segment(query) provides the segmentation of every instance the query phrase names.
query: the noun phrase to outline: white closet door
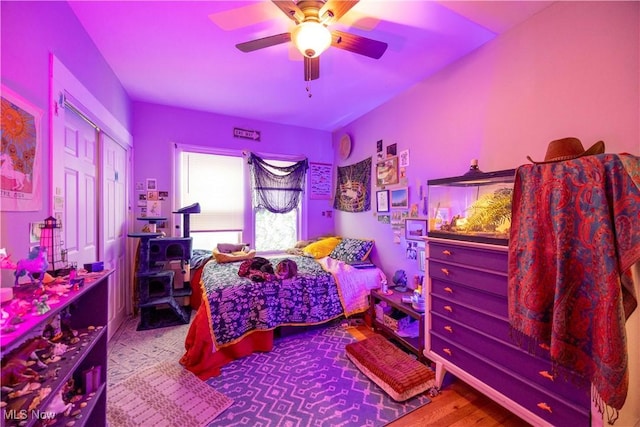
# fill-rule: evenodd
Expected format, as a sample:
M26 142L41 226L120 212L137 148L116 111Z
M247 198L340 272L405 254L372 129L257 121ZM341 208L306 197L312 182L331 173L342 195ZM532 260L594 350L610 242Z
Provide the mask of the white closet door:
M97 244L98 240L97 217L97 205L98 145L96 129L72 111L66 111L64 117L65 121L64 142L64 167L63 196L64 201L63 218L63 246L68 250L68 261L77 262L80 267L85 263L98 261Z
M109 281L109 338L113 335L126 316L127 297L130 293L128 289L126 248L127 244L126 218L127 212L126 188L127 182L127 150L107 135L102 132L102 157L103 173L102 210L103 214L101 259L105 262L107 268L116 268Z

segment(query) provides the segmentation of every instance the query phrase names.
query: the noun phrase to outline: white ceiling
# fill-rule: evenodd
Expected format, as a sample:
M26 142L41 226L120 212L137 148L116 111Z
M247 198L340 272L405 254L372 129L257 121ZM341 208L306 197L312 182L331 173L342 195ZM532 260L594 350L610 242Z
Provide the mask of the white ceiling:
M270 1L70 1L70 6L123 85L132 100L149 102L330 131L345 125L437 71L550 5L551 1L472 1L362 0L332 27L388 43L388 50L377 60L331 47L320 56L320 78L307 84L304 80L302 56L288 43L244 54L234 47L238 43L290 31L295 24Z

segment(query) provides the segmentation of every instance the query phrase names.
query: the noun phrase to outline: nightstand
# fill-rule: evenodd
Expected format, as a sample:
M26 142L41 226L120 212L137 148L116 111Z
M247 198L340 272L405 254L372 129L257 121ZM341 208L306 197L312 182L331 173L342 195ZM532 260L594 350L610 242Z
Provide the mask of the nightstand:
M396 342L409 351L417 356L418 360L423 362L427 361L423 353L425 340L424 330L425 324L425 313L414 310L411 304L402 302L402 297L412 297L413 291L401 292L392 289L389 294L384 294L380 289L375 289L371 291L370 300L370 314L372 326L374 330L379 332L386 337ZM404 324L417 321L417 336L401 336L404 334L398 332L398 325ZM381 316L381 312L376 313L376 305L383 301L391 310Z

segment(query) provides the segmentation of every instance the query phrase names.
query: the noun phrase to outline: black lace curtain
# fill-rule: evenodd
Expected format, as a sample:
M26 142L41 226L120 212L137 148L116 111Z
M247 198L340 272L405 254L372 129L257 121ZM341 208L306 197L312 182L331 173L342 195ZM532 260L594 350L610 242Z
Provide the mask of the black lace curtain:
M304 189L305 183L306 172L308 168L308 160L306 159L289 166L277 166L269 164L261 158L252 153L250 153L249 161L253 185L254 207L262 207L274 213L287 213L297 207Z

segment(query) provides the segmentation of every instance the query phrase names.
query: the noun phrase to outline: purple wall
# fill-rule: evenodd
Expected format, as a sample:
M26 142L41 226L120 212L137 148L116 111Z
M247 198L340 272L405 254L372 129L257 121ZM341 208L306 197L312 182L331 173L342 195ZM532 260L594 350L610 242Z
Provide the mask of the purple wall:
M133 107L134 117L132 133L135 143L134 174L134 182L144 182L148 178L157 178L158 189L171 189L171 163L172 143L213 147L228 150L244 150L267 154L282 154L307 157L310 162L332 163L333 155L330 133L322 131L277 124L167 106L136 102ZM322 211L333 210L328 200L305 200L308 208L307 235L313 237L333 232L334 220L322 215ZM260 131L261 141L233 138L234 127Z
M49 105L50 77L50 54L54 54L126 128L130 128L130 104L126 94L117 78L80 25L66 2L10 2L2 1L1 6L1 80L3 84L42 111L41 127L43 200L41 210L31 212L1 212L0 217L0 247L6 247L14 261L27 256L29 247L28 223L41 221L51 214L49 150L50 136L50 110ZM8 272L3 270L3 277L7 277Z
M527 162L526 157L543 158L549 141L567 136L579 137L586 148L601 139L605 141L607 152L640 153L640 2L557 2L529 20L505 33L464 58L333 134L334 145L344 132L350 133L354 142L354 151L348 161L335 160L340 166L376 155L376 141L382 139L385 145L397 143L398 151L410 149L410 165L407 170L410 199L416 202L418 182L425 187L428 179L461 175L468 170L470 158L478 158L481 171L490 171L514 168ZM391 227L377 222L374 211L356 214L336 212L336 234L358 237L367 236L376 240L376 258L389 275L401 267L410 276L417 273L417 263L406 259L404 238L401 244L394 244Z

